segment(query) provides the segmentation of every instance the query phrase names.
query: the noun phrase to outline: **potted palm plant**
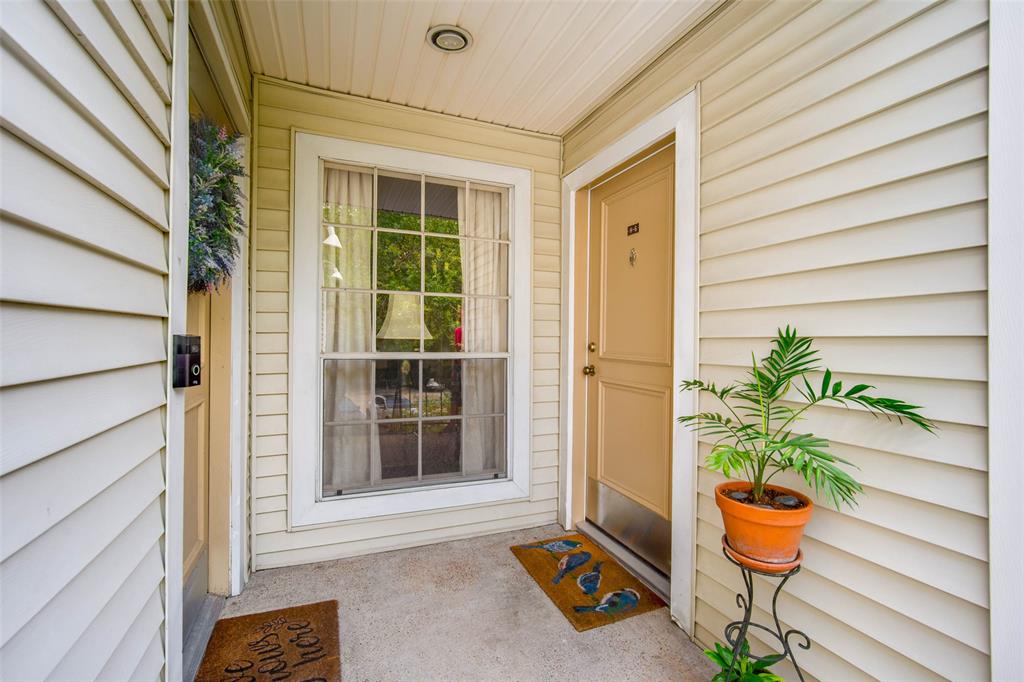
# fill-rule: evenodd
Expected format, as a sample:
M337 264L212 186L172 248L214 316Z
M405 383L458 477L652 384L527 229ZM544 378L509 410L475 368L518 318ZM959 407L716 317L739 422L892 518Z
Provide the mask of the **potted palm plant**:
M796 472L816 494L838 508L844 503L852 507L863 487L839 465L853 466L849 462L828 452L829 442L824 438L799 431L796 426L809 408L821 404L857 405L867 409L871 414L910 423L933 433L935 425L917 411L921 408L896 399L870 395L871 385L859 384L847 388L826 368L821 379L812 381L809 374L820 371L818 351L812 348L813 339L799 336L795 328L778 329L769 354L758 362L751 353L751 366L744 378L723 387L697 379L684 381L681 388L712 396L720 407L719 411L704 411L678 419L714 443L705 466L726 476L743 478L719 484L715 490L716 503L722 512L730 554L746 565L766 571L786 571L796 563L804 527L811 517L814 502L805 494L770 483L771 479L785 471Z

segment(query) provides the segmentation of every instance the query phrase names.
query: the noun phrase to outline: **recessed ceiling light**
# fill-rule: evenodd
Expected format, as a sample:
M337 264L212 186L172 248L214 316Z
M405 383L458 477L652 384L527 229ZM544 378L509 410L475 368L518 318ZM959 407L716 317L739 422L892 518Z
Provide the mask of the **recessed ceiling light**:
M472 38L468 31L457 26L451 25L438 25L429 29L426 38L429 44L440 51L447 53L454 53L461 52L469 48L472 42Z

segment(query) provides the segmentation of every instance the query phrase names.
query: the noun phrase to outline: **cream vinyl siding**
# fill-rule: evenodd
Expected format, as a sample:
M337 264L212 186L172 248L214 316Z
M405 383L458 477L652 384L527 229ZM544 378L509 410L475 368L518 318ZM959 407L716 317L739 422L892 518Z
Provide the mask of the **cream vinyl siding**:
M824 360L848 382L874 384L878 390L919 404L940 423L938 437L874 420L861 410L812 409L805 429L832 439L836 453L856 463L866 491L857 509L837 512L819 504L805 537L805 569L788 583L778 605L786 627L797 627L814 637L810 651L796 650L805 671L820 679L985 679L989 676L986 403L986 210L987 4L978 1L728 3L565 137L565 169L570 170L699 83L701 103L699 329L700 376L720 383L741 376L753 350L761 355L776 327L790 324L817 338ZM695 631L701 643L721 642L723 625L740 615L733 597L742 586L738 571L721 556L722 519L711 495L721 476L701 468L698 474ZM755 617L768 619L769 582L758 578ZM701 443L700 461L710 446Z
M558 139L318 90L258 76L255 85L256 146L254 246L252 261L253 513L255 568L265 568L321 560L555 522L557 514L560 297L560 145ZM481 505L428 513L418 513L325 525L297 531L288 531L288 387L291 152L292 127L309 132L533 169L533 326L532 485L530 501Z
M169 120L171 15L169 3L96 3L26 0L2 8L2 57L0 246L0 504L0 678L8 680L61 679L158 679L164 668L163 634L164 526L163 520L167 323Z

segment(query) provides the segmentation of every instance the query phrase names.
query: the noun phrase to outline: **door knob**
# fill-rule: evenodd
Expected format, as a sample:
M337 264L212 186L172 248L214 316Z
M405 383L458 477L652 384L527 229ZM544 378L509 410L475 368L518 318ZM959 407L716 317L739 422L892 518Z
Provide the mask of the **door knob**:
M596 369L594 365L588 365L583 368L583 374L587 376L594 376L596 373Z

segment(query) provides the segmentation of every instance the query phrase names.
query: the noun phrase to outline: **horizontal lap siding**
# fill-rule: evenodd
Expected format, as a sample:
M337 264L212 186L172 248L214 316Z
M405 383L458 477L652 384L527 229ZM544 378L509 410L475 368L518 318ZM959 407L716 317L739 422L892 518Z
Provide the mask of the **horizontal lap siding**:
M0 113L3 185L0 194L0 348L0 594L0 679L157 679L163 668L164 435L166 390L168 125L170 64L168 15L131 2L91 3L31 0L4 7L2 29L3 93Z
M555 522L557 515L558 477L558 388L560 320L560 146L558 140L415 110L325 93L269 79L256 80L257 105L254 243L252 281L253 501L255 566L263 568L329 559ZM483 505L446 511L336 524L304 530L288 530L288 388L290 245L291 127L339 137L528 168L533 171L533 360L532 489L529 501Z
M779 604L785 627L804 629L814 640L810 652L796 651L806 671L818 679L986 679L988 671L986 251L987 8L984 2L732 3L566 135L566 171L575 167L636 124L701 82L700 376L721 382L742 376L752 351L763 355L776 328L790 323L817 339L824 359L835 373L919 404L940 423L938 437L872 419L865 411L817 407L809 412L806 429L831 439L835 452L857 465L865 493L858 508L839 512L819 506L804 538L805 570L788 584ZM696 635L701 642L721 641L724 624L738 616L733 594L742 587L737 570L720 557L721 521L712 490L723 477L700 467L697 492ZM756 615L766 618L768 584L760 579ZM709 453L711 443L699 443L699 462Z

